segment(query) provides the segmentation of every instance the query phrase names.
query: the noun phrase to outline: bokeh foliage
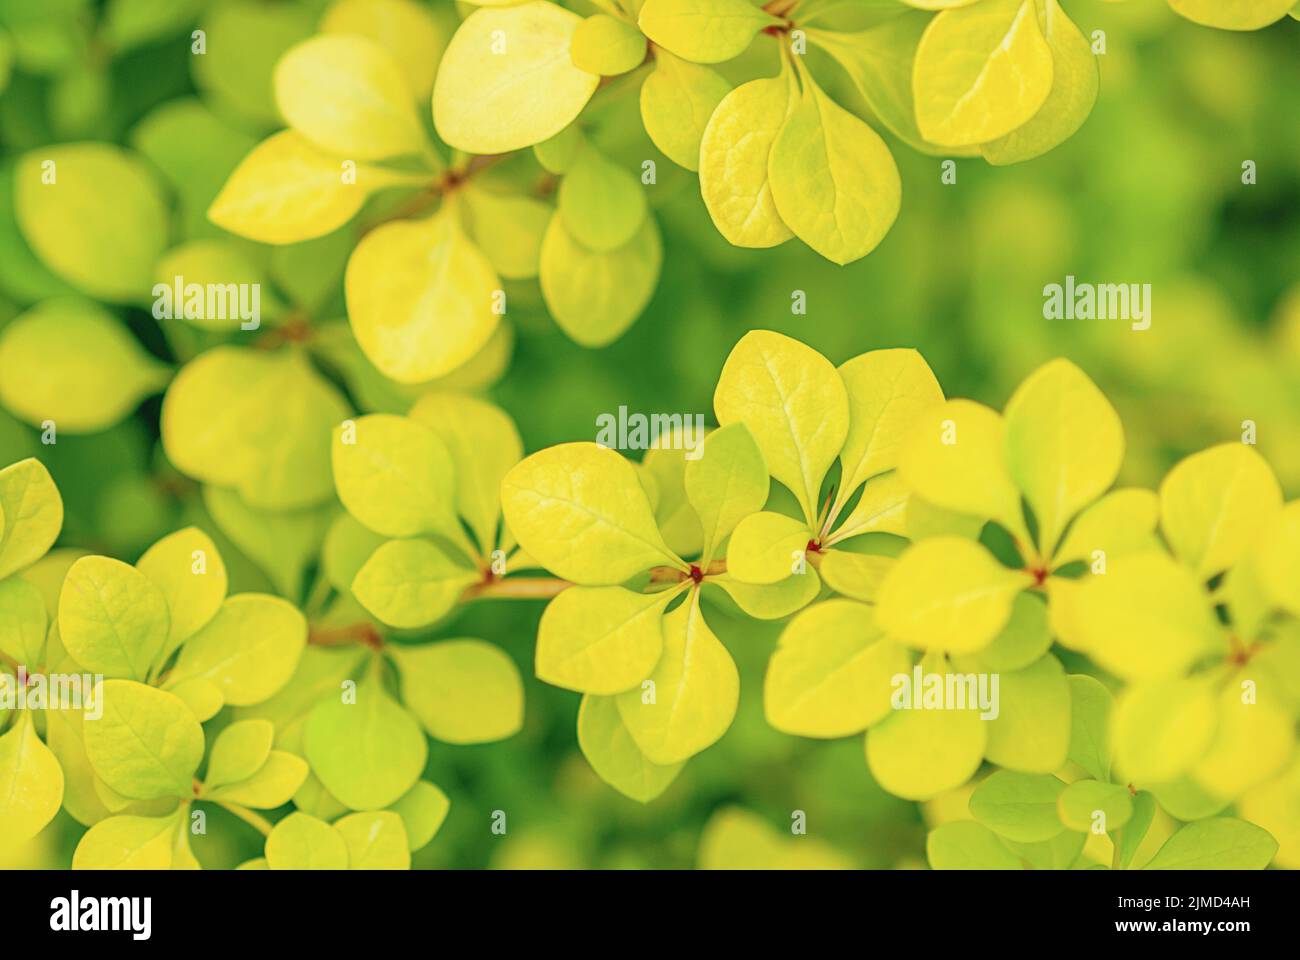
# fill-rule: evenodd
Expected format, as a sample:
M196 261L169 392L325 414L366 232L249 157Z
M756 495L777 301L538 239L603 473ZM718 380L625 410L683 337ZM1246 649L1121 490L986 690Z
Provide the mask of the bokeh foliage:
M618 409L708 413L721 364L742 333L759 325L798 337L837 363L873 348L915 345L951 396L971 396L999 408L1022 377L1054 355L1075 359L1114 401L1126 426L1128 453L1120 481L1153 485L1181 455L1237 437L1248 418L1289 499L1300 492L1300 126L1288 121L1300 92L1300 25L1290 20L1250 34L1211 30L1186 21L1157 0L1073 0L1065 5L1086 34L1105 30L1100 99L1090 119L1066 145L1031 163L1004 168L958 159L956 184L941 182L940 158L918 154L885 134L899 166L904 198L896 224L870 256L839 268L797 243L759 252L732 248L717 234L693 177L655 150L641 126L632 89L604 106L601 147L629 165L654 157L661 175L648 197L664 237L662 276L648 307L623 338L599 350L579 346L556 328L534 283L509 281L511 356L473 379L517 420L527 451L593 434L596 415ZM920 866L924 857L924 810L886 794L869 780L857 741L820 744L778 734L762 718L761 676L780 627L715 616L710 622L737 662L741 678L740 713L729 735L693 763L660 800L644 808L610 791L588 769L574 742L575 698L532 677L533 642L541 603L468 606L436 635L486 637L509 651L525 679L527 711L523 732L504 743L430 750L427 775L454 799L448 822L416 866L684 866L696 863L705 822L729 803L747 808L783 831L793 809L807 810L815 833L861 867ZM130 236L116 254L153 276L153 261L180 242L224 237L204 213L231 170L254 144L280 127L269 78L280 53L315 32L327 0L1 1L0 22L0 328L35 304L77 293L33 254L15 216L14 165L32 148L91 141L130 149L158 191L165 247L135 251ZM62 545L134 560L155 540L191 521L213 531L229 569L232 593L254 589L303 600L317 572L316 547L324 527L300 516L276 519L270 548L229 531L233 521L162 453L158 369L178 366L232 335L154 319L141 303L80 283L125 339L123 367L141 384L124 402L133 413L108 429L44 444L18 410L0 410L0 465L36 455L54 475L67 506ZM351 237L331 236L292 248L240 247L280 302L266 335L317 326L321 382L364 405L385 408L399 401L371 380L349 374L357 354L338 336L344 312L342 273ZM1042 288L1069 275L1085 280L1152 284L1153 324L1141 333L1115 321L1044 320ZM218 812L194 852L206 866L230 866L259 853L259 838ZM18 863L67 866L82 828L63 813ZM822 65L837 100L867 114L847 78ZM448 40L462 10L438 0L429 5ZM484 826L498 807L512 811L509 837L493 837ZM207 32L208 54L192 56L189 37L196 25ZM791 312L793 291L806 293L807 313ZM1258 183L1242 184L1245 161L1256 164Z

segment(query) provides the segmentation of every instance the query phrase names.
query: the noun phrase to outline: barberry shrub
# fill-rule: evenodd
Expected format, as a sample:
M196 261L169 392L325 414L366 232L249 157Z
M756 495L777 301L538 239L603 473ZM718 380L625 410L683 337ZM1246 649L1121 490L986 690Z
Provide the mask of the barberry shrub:
M883 789L909 800L930 801L968 792L971 817L936 826L927 846L934 867L1066 867L1083 862L1088 838L1110 837L1114 866L1130 865L1157 814L1188 822L1149 860L1152 866L1263 867L1285 843L1284 861L1295 862L1296 720L1300 711L1299 504L1287 504L1264 459L1248 444L1223 444L1180 462L1155 492L1115 485L1125 450L1121 420L1096 386L1071 362L1056 359L1027 378L1000 413L967 399L945 399L927 364L912 350L875 350L835 367L815 351L783 335L758 330L743 337L724 364L713 402L718 422L697 461L662 449L638 471L617 453L591 443L562 444L530 455L506 474L501 489L506 523L528 558L573 585L550 601L539 626L536 667L539 679L583 693L578 740L596 772L628 796L648 801L666 789L685 761L722 737L736 713L739 686L734 661L708 625L704 598L724 596L749 617L789 619L766 671L763 707L773 727L800 737L835 738L865 733L866 764ZM929 702L932 677L941 693L955 679L996 677L994 704ZM899 703L900 678L925 680L912 704Z
M0 679L9 708L0 712L1 833L7 850L36 835L62 808L88 828L73 855L73 868L197 868L189 838L206 832L206 805L221 807L266 834L265 855L244 867L394 869L409 867L411 852L428 844L448 812L449 799L424 778L429 738L461 745L510 737L522 724L522 686L513 663L494 646L473 638L386 645L382 633L354 614L350 593L334 597L310 627L302 611L282 597L249 593L227 596L227 572L213 539L195 527L185 528L153 544L134 566L72 549L46 553L61 531L62 501L44 466L27 459L0 472ZM331 535L326 561L332 571L351 563L370 535L339 524ZM293 811L273 824L258 812L291 806Z

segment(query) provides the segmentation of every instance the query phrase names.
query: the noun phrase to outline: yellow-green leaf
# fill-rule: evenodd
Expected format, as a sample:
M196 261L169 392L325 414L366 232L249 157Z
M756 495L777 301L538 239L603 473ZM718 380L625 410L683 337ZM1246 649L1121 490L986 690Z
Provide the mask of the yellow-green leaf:
M346 806L357 811L382 809L399 800L418 780L427 760L427 741L415 718L387 694L377 670L372 672L348 694L337 689L311 709L303 728L303 747L311 769L328 791Z
M779 644L768 665L764 688L764 703L767 720L775 729L797 736L833 738L859 733L889 714L894 676L910 671L911 654L885 638L870 607L852 600L832 600L812 606L795 617L781 634Z
M1294 586L1300 582L1300 502L1293 501L1285 506L1277 520L1265 534L1258 555L1259 575L1271 603L1300 618L1300 596Z
M1112 485L1118 473L1124 450L1123 430L1117 413L1094 383L1077 366L1062 358L1043 365L1022 383L1008 402L1005 412L1006 457L1010 473L1036 515L1041 553L1050 557L1065 526L1080 509L1094 501Z
M168 369L145 351L119 322L91 302L78 299L47 300L7 324L0 333L0 402L19 418L41 428L47 420L66 433L92 433L114 425L131 412L144 397L160 389L169 377Z
M511 417L496 406L472 396L435 390L422 396L407 414L411 419L424 424L443 440L455 464L457 505L460 513L474 531L482 553L487 556L495 545L500 517L500 496L501 480L522 457L524 447Z
M654 763L642 753L623 721L613 696L584 695L578 714L577 733L580 748L597 775L624 795L645 804L662 794L674 780L682 768L682 762L664 765Z
M419 781L401 798L388 808L399 815L403 821L411 851L419 850L428 844L441 827L449 811L450 802L445 793L432 783Z
M527 279L537 276L540 266L542 241L553 214L552 207L530 196L493 192L471 182L462 192L468 228L475 242L500 276L509 279Z
M73 855L72 868L78 870L132 869L169 870L175 864L178 838L183 842L186 819L179 811L168 816L154 817L127 815L111 817L95 825L82 837Z
M1092 111L1099 90L1099 70L1088 40L1055 0L1034 0L1037 17L1052 55L1053 74L1050 92L1039 111L1024 124L1005 136L979 146L984 158L995 166L1025 161L1044 154L1069 138L1079 129Z
M337 870L347 869L349 864L348 846L341 834L328 823L303 813L295 812L278 822L267 837L265 849L267 865L270 870L303 870L314 869Z
M46 467L35 458L29 458L0 469L0 534L0 579L31 565L45 555L60 534L63 518L63 501Z
M322 150L347 159L376 160L419 153L428 144L414 108L413 93L395 60L375 40L353 35L319 34L289 49L275 66L274 83L277 106L291 127Z
M762 620L781 619L805 607L820 594L821 581L815 568L808 567L803 574L789 577L775 584L761 585L742 583L729 574L712 575L704 582L721 588L742 611L751 617Z
M633 173L612 161L589 143L581 149L575 161L561 181L557 199L557 208L568 233L577 244L593 253L604 254L624 248L637 236L648 214L645 189Z
M537 0L515 6L474 11L461 25L449 45L440 64L433 94L433 115L439 136L453 148L479 154L505 153L545 141L569 125L584 108L599 82L599 76L577 68L570 57L570 48L581 17L552 3Z
M57 814L63 799L64 783L63 772L55 756L36 734L32 714L23 710L14 726L0 738L0 838L0 847L15 846L37 835Z
M1183 826L1161 847L1144 868L1150 870L1165 869L1176 870L1207 869L1218 870L1265 869L1278 851L1278 844L1269 833L1254 824L1232 818L1224 817L1203 820Z
M352 330L368 359L386 376L401 383L420 383L448 374L469 360L485 346L499 324L500 282L488 258L465 235L454 206L449 206L426 220L389 222L366 234L350 258L345 276L346 297Z
M151 546L135 565L161 592L166 602L169 614L169 629L167 639L158 658L159 663L214 617L225 599L228 585L226 568L217 547L206 533L195 527L187 527L161 539Z
M507 524L527 553L558 576L585 585L615 585L655 565L668 564L687 569L662 541L644 491L631 464L615 451L587 442L556 445L532 455L513 468L502 481L502 504Z
M10 577L0 581L0 652L18 664L33 672L44 662L43 654L46 642L48 617L44 599L37 588L20 577Z
M922 415L904 445L898 468L902 477L913 492L932 504L954 512L994 519L1014 534L1028 540L1018 491L1006 464L1006 431L1003 419L993 410L968 400L949 400L944 404Z
M843 550L830 549L822 551L818 571L826 585L839 594L867 603L874 603L879 595L880 585L895 562L894 558L880 555L864 554Z
M110 788L125 797L143 800L192 795L193 777L204 753L203 729L183 701L172 694L131 680L105 680L99 691L103 713L99 719L86 722L83 728L86 754L96 774Z
M1018 843L1037 843L1049 840L1060 834L1064 827L1057 815L1057 802L1066 784L1054 777L1022 773L1009 770L998 770L985 779L976 787L969 800L970 813L980 822L1001 836Z
M923 34L914 65L913 84L919 132L935 144L957 146L983 143L1002 137L1029 121L1045 103L1053 83L1052 53L1034 10L1035 0L986 0L978 4L939 12Z
M725 733L735 717L739 694L739 678L733 659L706 624L700 609L698 591L693 591L687 600L663 618L664 653L655 669L642 685L615 696L619 713L636 744L650 761L663 766L681 762L709 747Z
M233 171L207 211L209 219L218 226L237 235L269 244L290 244L330 234L353 218L373 190L403 181L392 174L359 164L352 178L343 161L320 152L295 131L287 130L272 135L254 148Z
M349 411L340 393L312 367L304 354L296 349L271 352L237 347L216 347L187 364L174 380L163 400L161 430L164 449L175 467L207 484L233 488L253 508L284 510L315 504L333 495L333 484L329 470L330 431Z
M1227 442L1184 458L1169 472L1160 486L1161 528L1176 556L1206 579L1236 564L1256 536L1277 521L1282 502L1282 493L1269 465L1251 446Z
M332 827L343 837L348 850L350 870L406 870L410 868L410 849L403 820L397 813L389 811L374 811L347 815L338 820Z
M703 452L698 459L686 461L684 484L687 497L701 521L704 534L701 567L707 568L715 552L742 519L761 510L767 499L769 487L768 473L761 451L743 423L734 423L713 432L704 442Z
M1008 769L1029 773L1050 773L1064 766L1069 752L1071 728L1070 686L1060 662L1048 653L1026 668L1000 674L997 702L998 716L988 719L988 740L984 756L991 762Z
M24 238L35 254L58 275L92 297L116 303L140 304L148 300L154 265L167 243L168 209L155 175L136 155L109 143L50 144L21 156L14 171L14 211Z
M744 423L762 452L769 472L796 496L810 525L815 517L821 482L845 442L849 421L847 392L836 370L823 356L801 342L771 331L757 330L745 334L732 350L723 367L714 396L714 408L720 424Z
M727 241L739 247L765 248L777 245L794 236L778 214L769 183L769 157L774 141L784 125L793 90L792 77L780 76L746 82L723 97L709 118L699 144L698 159L701 194L715 226Z
M106 557L91 556L79 559L69 570L59 600L59 628L64 648L86 669L112 677L145 680L167 641L169 630L167 601L161 591L143 574L129 565Z
M174 683L194 678L205 679L220 689L225 702L234 706L250 705L266 700L283 687L293 675L307 641L307 622L295 606L278 597L249 593L227 598L213 619L184 644L170 680Z
M262 766L250 776L238 782L218 787L210 793L205 793L205 799L234 803L257 809L274 809L287 803L294 798L309 776L308 764L300 757L283 750L271 750Z
M841 452L842 476L838 498L842 504L866 480L898 467L904 441L915 430L919 416L944 402L943 392L929 366L919 352L913 349L888 349L868 352L845 362L838 369L847 391L849 403L849 429Z
M570 51L574 66L589 73L612 76L628 72L643 63L646 52L646 40L644 35L627 21L608 14L597 14L584 19L574 31Z
M971 656L982 668L992 672L1016 671L1035 663L1050 647L1052 642L1048 621L1047 605L1041 595L1026 591L1016 594L1009 620L989 645Z
M1191 775L1197 784L1217 798L1235 798L1279 773L1293 753L1296 741L1293 719L1283 703L1265 695L1257 700L1254 694L1248 696L1241 683L1254 673L1248 665L1220 693L1216 704L1218 716L1217 729L1206 753L1191 770Z
M1120 556L1158 546L1154 536L1159 514L1159 500L1153 492L1137 488L1126 488L1110 492L1082 511L1072 524L1056 551L1052 561L1058 566L1081 560L1091 563L1097 559ZM1094 556L1100 550L1102 557Z
M403 701L432 736L447 743L464 744L492 742L512 736L522 727L524 711L523 685L515 664L499 647L479 640L461 639L416 646L393 646L389 650L400 671Z
M832 532L826 543L832 545L866 533L886 533L901 536L906 535L906 517L910 493L897 470L871 478L862 488L862 494L852 510Z
M555 213L542 240L539 279L547 307L562 330L578 344L588 347L604 346L622 335L646 306L657 285L662 261L662 244L658 227L652 214L645 215L635 235L622 248L602 253L583 246L569 231L561 214Z
M895 795L910 800L926 800L960 786L968 781L980 765L986 744L987 725L974 710L900 709L868 731L866 739L867 762L872 775L883 789Z
M745 517L736 527L730 538L727 555L727 568L730 575L738 582L757 585L775 584L793 575L806 559L805 552L812 535L806 523L774 512L760 512Z
M341 501L350 513L371 529L388 537L411 537L435 533L454 539L459 529L455 511L456 471L447 447L435 432L414 419L388 414L372 414L341 424L334 432L332 452L334 483Z
M713 69L678 58L666 49L656 49L654 70L645 80L640 91L640 109L643 124L653 143L672 161L689 170L698 170L701 164L701 141L717 107L731 89L730 83Z
M455 606L467 587L481 580L479 572L452 557L429 540L389 540L372 553L352 582L351 589L358 602L383 623L403 629L424 627L437 621Z
M1127 680L1178 676L1220 643L1217 627L1204 594L1193 572L1159 552L1144 552L1118 558L1110 563L1105 574L1087 577L1071 605L1071 626L1082 648L1104 668Z
M423 100L429 96L432 89L438 62L449 39L446 30L430 8L413 0L336 0L328 9L318 28L324 33L363 36L374 40L387 51L400 68L410 90L416 98Z
M559 594L545 609L538 628L536 647L536 675L545 682L581 692L608 696L633 687L650 675L663 652L662 612L675 593L639 594L617 586L603 587L572 587Z
M890 637L922 650L943 650L961 653L977 651L989 645L1008 622L1016 595L1034 583L1031 575L1001 566L984 547L961 538L937 537L916 543L901 555L880 586L876 615Z
M1119 784L1112 784L1090 779L1074 781L1065 788L1057 799L1057 812L1061 821L1068 829L1093 834L1099 825L1104 833L1116 830L1125 825L1133 816L1133 803L1127 787Z
M746 0L646 0L640 10L638 25L653 42L688 60L698 63L715 63L732 59L745 51L759 30L767 26L777 25L782 22Z
M1069 675L1071 711L1071 739L1068 758L1098 780L1109 780L1111 766L1111 718L1114 702L1112 695L1098 680L1086 675Z
M204 781L205 790L245 780L257 773L266 763L270 755L275 734L275 727L269 721L261 719L249 719L234 722L222 730L213 744Z
M1169 0L1170 7L1180 15L1196 23L1221 29L1236 30L1256 30L1278 21L1294 8L1290 0Z
M1023 865L1017 856L1002 843L995 834L981 823L966 820L942 824L927 836L926 849L928 862L934 870L1022 870Z
M1126 779L1144 785L1155 785L1174 780L1191 769L1205 753L1211 742L1218 722L1214 692L1201 679L1170 679L1143 682L1130 687L1119 697L1113 716L1113 731L1116 763Z
M803 74L804 88L773 143L768 162L768 174L773 200L781 219L797 236L825 258L842 265L866 256L878 245L893 224L901 204L901 182L893 157L885 143L866 123L837 104L815 84L806 70Z

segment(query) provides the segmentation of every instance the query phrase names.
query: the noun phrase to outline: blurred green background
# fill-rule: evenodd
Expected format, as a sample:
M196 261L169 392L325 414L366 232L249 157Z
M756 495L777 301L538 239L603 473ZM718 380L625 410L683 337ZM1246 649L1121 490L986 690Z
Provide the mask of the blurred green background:
M1114 400L1126 426L1128 451L1121 482L1153 486L1182 454L1240 436L1243 419L1257 423L1259 450L1273 465L1290 500L1300 494L1300 25L1289 19L1257 33L1217 32L1180 20L1159 0L1067 0L1065 8L1086 33L1106 31L1100 101L1079 135L1040 160L1003 169L959 159L956 184L941 183L940 158L921 156L888 136L905 183L902 213L879 249L857 264L837 268L795 241L768 252L731 249L712 228L692 176L658 155L640 128L634 90L602 107L600 135L615 155L630 163L657 156L660 175L650 194L664 234L665 262L658 292L630 332L611 347L589 351L570 342L547 316L534 282L509 287L515 342L510 366L488 394L516 418L529 451L557 442L595 437L597 415L615 410L712 414L712 388L727 352L745 330L762 326L798 337L837 363L876 347L916 346L948 392L1000 407L1016 384L1038 365L1060 354L1076 360ZM822 743L779 735L762 720L762 672L780 627L709 617L742 672L741 712L725 739L691 762L665 795L644 807L599 782L578 752L573 728L580 698L532 679L532 649L541 603L473 605L435 635L484 637L508 650L526 676L527 716L524 732L503 744L432 748L428 774L453 800L448 822L415 862L426 867L683 867L695 865L703 826L716 811L735 803L784 831L794 810L807 811L809 831L863 867L923 866L925 829L919 807L883 794L866 773L860 738ZM136 146L166 170L178 198L176 238L218 234L200 218L205 202L255 139L277 128L267 81L277 53L312 32L324 0L136 3L147 29L93 1L47 0L51 18L32 29L28 0L0 0L0 75L9 78L0 100L0 260L18 242L9 196L14 156L52 141L104 140ZM96 436L62 436L52 448L0 409L0 464L38 455L53 471L68 507L62 544L134 560L147 545L185 522L206 522L196 485L175 473L158 447L158 397L123 423ZM1154 322L1140 333L1122 321L1043 319L1043 287L1069 275L1094 283L1151 283ZM211 807L208 833L193 845L205 866L230 866L261 853L256 833ZM183 360L207 341L160 325L144 309L116 310L148 349L167 360ZM188 36L196 22L217 35L258 17L233 66L190 56ZM15 865L66 866L82 829L63 813ZM163 121L177 100L220 125L219 149L189 150ZM331 320L342 315L341 263L325 241L313 253ZM34 301L13 259L0 267L0 326ZM265 589L269 578L255 559L235 557L230 589ZM495 837L487 827L493 809L508 811L509 833ZM847 83L831 83L836 98L866 114ZM452 3L431 3L450 31L456 19ZM735 66L752 77L768 68L757 58ZM795 290L806 292L807 314L790 311ZM1242 185L1242 163L1257 166L1258 183Z

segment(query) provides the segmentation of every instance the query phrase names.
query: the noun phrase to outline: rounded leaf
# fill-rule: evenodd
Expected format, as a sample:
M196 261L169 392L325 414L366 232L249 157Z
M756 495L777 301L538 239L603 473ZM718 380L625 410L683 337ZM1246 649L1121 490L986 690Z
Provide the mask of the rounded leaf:
M131 680L105 680L97 694L102 700L102 717L83 726L86 754L95 773L108 787L125 797L142 800L192 796L193 778L204 753L203 730L185 703L172 694Z
M241 594L226 599L213 619L185 643L172 673L170 682L202 678L217 687L228 705L239 706L260 703L284 687L293 675L306 644L308 623L297 608L281 598L262 594Z
M144 574L123 562L100 556L89 556L77 560L69 570L59 597L59 626L64 648L86 669L112 677L145 680L167 641L170 621L165 596Z
M632 465L615 451L586 442L557 445L533 454L514 467L502 481L502 506L508 526L530 557L562 578L590 586L618 584L653 566L667 563L685 570L685 566L665 545L655 523L650 505Z
M432 737L447 743L464 744L493 742L512 736L522 727L524 711L523 685L515 664L499 647L478 640L463 639L416 646L392 646L389 651L399 669L403 701Z
M41 428L47 420L68 433L94 433L120 422L146 396L160 389L169 377L166 367L143 350L123 325L92 303L77 298L46 301L11 321L0 332L0 403L26 422Z
M328 823L300 812L294 812L278 822L267 837L265 848L267 867L273 870L298 870L317 869L336 870L347 869L349 864L348 846L341 834Z
M613 697L589 695L584 696L578 714L577 733L580 749L599 777L626 796L645 804L661 795L676 778L684 763L662 765L652 762L640 749L625 725Z
M862 258L875 249L892 226L901 206L901 182L895 161L886 144L866 123L834 102L804 73L803 94L795 101L772 146L768 162L770 188L778 214L796 236L832 262L843 265Z
M379 810L397 801L417 782L427 758L427 742L414 717L392 699L374 673L356 686L353 703L337 692L318 703L308 715L303 730L303 744L311 769L328 791L349 808L356 810Z
M715 227L727 241L739 247L764 248L775 246L794 236L777 211L769 180L769 157L774 143L783 126L793 88L791 80L784 77L758 79L745 83L724 96L710 116L699 143L698 162L701 193ZM643 93L643 116L647 94ZM660 145L671 158L672 153Z
M1009 472L1036 514L1041 552L1050 557L1066 525L1079 511L1102 495L1114 482L1123 459L1124 437L1118 414L1098 388L1076 365L1060 358L1040 367L1016 389L1005 410L1006 453Z
M786 626L768 666L764 687L764 704L767 721L779 731L798 736L833 738L859 733L889 714L894 677L911 669L911 654L884 637L869 606L851 600L830 600L803 611Z
M849 420L847 391L835 368L818 352L798 341L772 331L756 330L745 334L732 350L723 367L714 396L714 407L720 426L743 422L763 453L769 472L795 494L810 524L817 513L817 501L822 481L844 444Z
M918 649L975 652L987 647L1007 624L1017 594L1033 584L1032 575L1001 566L983 546L958 537L934 537L912 545L898 559L879 588L877 619L891 637Z
M922 37L913 68L913 86L918 127L922 136L933 143L950 146L980 144L1002 137L1029 121L1048 99L1054 76L1052 53L1035 12L1035 0L987 0L981 3L940 12L931 22Z
M478 9L461 24L442 58L433 94L433 113L438 135L453 148L476 154L505 153L545 141L569 125L586 105L599 82L599 76L576 67L570 55L573 37L583 18L553 3L536 0L510 7Z
M1270 466L1253 447L1238 443L1226 443L1194 454L1177 463L1160 486L1161 528L1176 556L1206 579L1234 565L1260 533L1276 522L1282 503L1282 493Z
M681 762L712 745L726 732L735 717L739 695L739 678L733 659L703 620L697 590L663 619L664 654L644 684L616 696L617 708L634 741L650 761L663 766Z
M452 207L447 207L428 220L388 222L365 235L350 258L345 275L345 290L351 328L367 358L386 376L400 383L421 383L448 374L477 354L487 343L500 322L496 307L501 283L487 258L467 237Z
M612 695L635 686L652 672L663 651L662 612L675 593L641 594L616 586L602 587L573 587L562 592L549 603L538 626L535 669L537 677L547 683L590 694Z
M960 786L969 780L981 764L987 739L987 725L975 710L944 710L908 709L897 711L869 730L866 739L867 763L873 777L888 792L908 800L926 800Z
M353 35L320 34L293 47L279 60L273 76L277 106L291 127L315 145L332 154L356 159L375 160L418 153L428 144L415 111L413 93L395 60L374 40Z
M27 153L18 162L15 172L15 212L23 235L33 252L56 273L92 297L116 303L142 304L148 297L155 264L167 242L168 210L161 190L150 168L132 153L107 143L52 144Z

